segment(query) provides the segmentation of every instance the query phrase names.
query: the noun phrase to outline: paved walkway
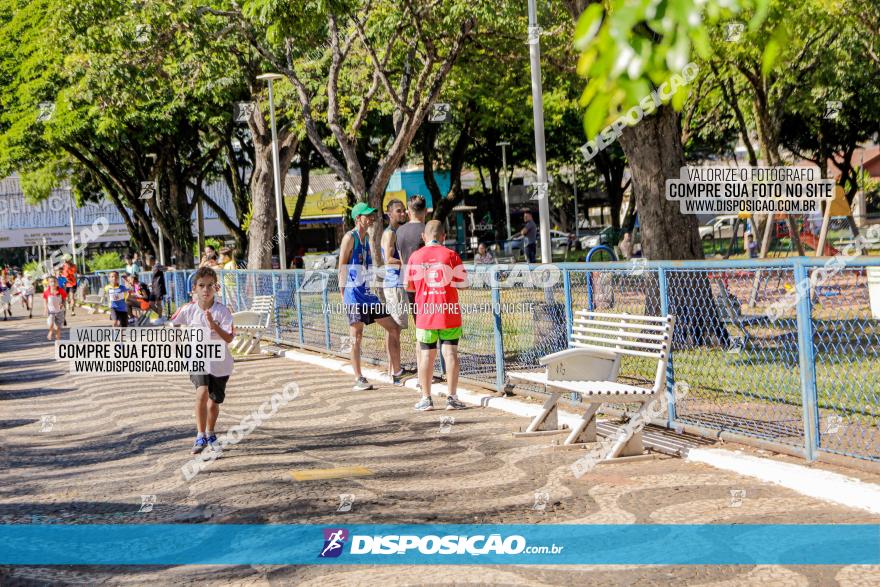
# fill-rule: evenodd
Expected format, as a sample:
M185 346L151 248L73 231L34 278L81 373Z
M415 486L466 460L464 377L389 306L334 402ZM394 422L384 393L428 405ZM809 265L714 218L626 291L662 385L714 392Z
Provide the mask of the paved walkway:
M805 497L788 490L701 465L670 458L601 467L578 480L568 469L578 453L550 449L545 441L514 439L510 433L523 424L522 419L489 408L415 414L413 390L385 387L354 395L349 376L277 358L238 363L229 386L218 429L225 431L291 381L299 384L302 394L189 483L183 480L179 469L188 459L193 434L192 389L186 377L117 378L67 375L66 364L55 363L42 320L17 318L0 326L0 523L348 523L879 523L880 517ZM0 567L0 585L86 584L333 585L513 584L692 585L876 585L880 580L880 568L735 566L687 567L576 566L412 567L288 567L226 566L222 567ZM365 466L372 476L295 482L291 470ZM71 325L106 323L109 317L77 314ZM339 513L340 494L354 494L352 511ZM535 492L550 494L545 508L536 510ZM446 414L456 417L448 431L441 431L440 418ZM143 496L155 496L152 511L142 512ZM731 498L731 490L745 491L741 504Z

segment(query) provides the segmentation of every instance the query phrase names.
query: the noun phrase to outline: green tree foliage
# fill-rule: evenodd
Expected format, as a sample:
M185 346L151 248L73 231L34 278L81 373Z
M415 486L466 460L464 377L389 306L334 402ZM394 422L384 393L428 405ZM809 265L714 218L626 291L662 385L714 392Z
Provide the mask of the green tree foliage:
M236 79L218 83L225 66L213 43L219 31L193 26L194 14L185 3L120 2L109 0L69 3L52 0L29 3L14 0L3 0L6 10L1 14L11 14L0 33L3 75L15 81L1 90L3 102L0 171L21 171L33 197L44 197L46 189L65 179L73 184L80 199L107 196L116 204L138 246L158 251L158 235L150 219L154 219L168 240L179 265L193 262L188 252L193 241L191 216L197 200L187 193L211 173L224 146L222 139L231 124L230 92L236 91ZM141 181L158 179L163 204L139 199ZM41 103L52 115L40 117Z
M633 106L664 82L679 74L695 55L704 60L714 54L709 27L750 9L754 9L748 29L755 32L765 19L769 0L610 0L606 3L591 4L580 15L574 37L575 46L581 53L577 71L588 80L580 101L585 108L584 123L587 136L593 138L608 123ZM782 37L776 33L764 47L762 61L763 71L769 71L780 49ZM670 100L674 108L681 111L689 90L681 85Z

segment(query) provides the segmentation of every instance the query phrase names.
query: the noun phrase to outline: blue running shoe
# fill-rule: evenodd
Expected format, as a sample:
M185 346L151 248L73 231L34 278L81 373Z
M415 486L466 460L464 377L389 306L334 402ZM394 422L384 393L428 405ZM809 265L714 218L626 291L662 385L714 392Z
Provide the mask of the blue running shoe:
M221 448L219 443L217 442L217 438L216 434L213 434L207 438L207 443L211 450L215 452L221 452Z
M198 454L202 452L208 444L208 440L204 437L197 437L194 444L192 448L192 454Z

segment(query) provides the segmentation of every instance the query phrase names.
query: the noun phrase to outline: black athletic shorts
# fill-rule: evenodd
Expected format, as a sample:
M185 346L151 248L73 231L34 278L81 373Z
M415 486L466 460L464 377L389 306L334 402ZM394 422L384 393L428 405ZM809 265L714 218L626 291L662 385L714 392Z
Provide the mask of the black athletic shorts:
M72 286L66 286L65 289L67 293L68 297L76 295L75 294L77 289L76 285Z
M389 316L382 303L374 303L366 304L357 303L353 304L345 304L345 310L348 317L349 324L353 325L360 322L365 325L369 325L378 320Z
M129 317L128 312L111 308L110 313L111 319L115 321L118 320L120 327L128 327L128 319Z
M216 404L222 404L225 398L226 386L230 376L225 376L219 377L209 374L190 374L190 380L196 388L204 386L208 387L209 398Z

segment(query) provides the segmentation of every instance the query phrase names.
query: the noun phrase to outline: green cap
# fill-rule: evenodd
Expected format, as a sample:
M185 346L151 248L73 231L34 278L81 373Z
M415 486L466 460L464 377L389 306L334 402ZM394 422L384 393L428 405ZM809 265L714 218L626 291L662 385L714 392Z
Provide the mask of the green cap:
M355 220L362 215L369 215L377 211L366 203L364 202L358 202L352 209L351 214L351 218Z

